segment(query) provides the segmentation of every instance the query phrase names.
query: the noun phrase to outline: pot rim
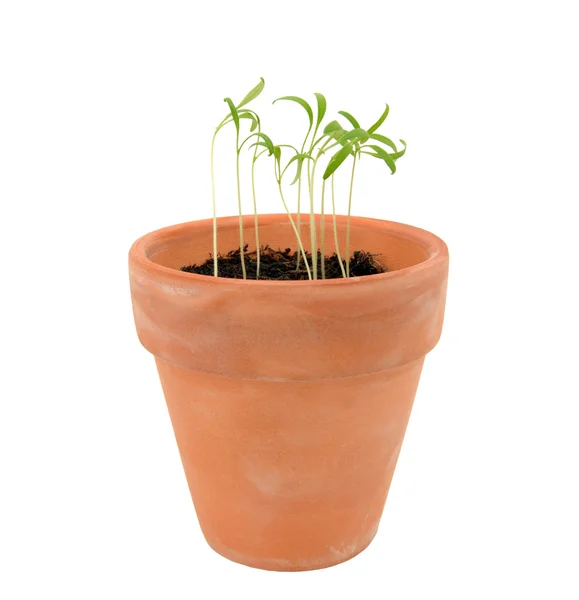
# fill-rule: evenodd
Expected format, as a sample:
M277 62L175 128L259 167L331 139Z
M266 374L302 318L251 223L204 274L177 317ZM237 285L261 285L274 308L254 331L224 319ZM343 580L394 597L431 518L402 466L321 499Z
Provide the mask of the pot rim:
M420 246L431 254L426 260L411 266L378 274L356 277L320 280L271 280L237 279L196 274L187 272L157 264L148 257L148 249L156 242L164 238L182 238L185 231L213 227L213 218L203 219L167 226L148 233L137 239L130 248L129 254L132 262L150 273L156 272L184 281L198 281L207 284L212 281L213 285L228 286L239 286L290 287L303 286L314 287L362 285L384 279L400 277L411 271L419 271L429 269L439 263L448 259L448 248L443 240L431 232L408 224L368 217L351 216L351 224L358 227L370 227L384 229L391 235L408 240ZM260 225L287 217L287 213L270 213L258 216ZM225 226L230 225L238 227L239 216L217 217L218 225ZM254 226L254 215L243 215L244 226ZM347 221L347 215L336 215L338 223ZM315 218L318 223L321 217L316 213ZM325 215L326 220L332 216ZM292 218L298 216L292 213ZM309 218L308 214L301 215Z

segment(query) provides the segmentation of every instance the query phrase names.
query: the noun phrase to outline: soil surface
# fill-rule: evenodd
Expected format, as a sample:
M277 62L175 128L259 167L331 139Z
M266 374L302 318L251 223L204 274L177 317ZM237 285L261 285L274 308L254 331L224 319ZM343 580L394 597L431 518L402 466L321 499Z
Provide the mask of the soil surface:
M301 252L298 260L298 252L292 252L290 248L283 250L275 250L266 246L261 248L260 263L260 280L308 280L308 275ZM361 250L354 252L350 262L350 277L357 277L385 273L388 269L377 260L376 256ZM243 278L240 252L239 248L224 255L218 255L218 273L219 277L239 279ZM343 277L339 259L336 254L325 257L325 279L334 279ZM212 256L200 265L193 265L181 267L182 271L210 276L214 275L214 262ZM245 262L247 274L247 279L256 279L257 267L257 251L245 252ZM321 278L321 255L318 253L318 278ZM312 259L311 254L305 253L311 270ZM345 270L346 261L342 261Z

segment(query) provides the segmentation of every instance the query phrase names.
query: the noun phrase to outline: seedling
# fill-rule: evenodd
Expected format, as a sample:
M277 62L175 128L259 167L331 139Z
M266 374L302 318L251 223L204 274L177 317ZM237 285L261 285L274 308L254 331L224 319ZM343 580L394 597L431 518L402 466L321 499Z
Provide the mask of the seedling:
M211 152L211 171L213 218L213 249L214 277L218 276L217 226L217 216L214 167L214 150L217 133L226 125L233 122L236 129L236 175L240 233L241 262L244 280L246 276L244 250L245 246L244 239L241 197L239 158L242 147L246 140L240 145L239 141L240 131L240 119L251 119L251 131L258 129L257 135L270 142L269 138L260 132L260 120L257 114L249 109L239 109L258 97L264 89L265 82L262 77L259 82L236 107L230 98L223 99L229 105L229 113L217 127L212 139ZM254 168L252 168L252 184L254 204L255 230L258 260L260 255L257 206L255 197ZM256 159L254 154L253 166Z

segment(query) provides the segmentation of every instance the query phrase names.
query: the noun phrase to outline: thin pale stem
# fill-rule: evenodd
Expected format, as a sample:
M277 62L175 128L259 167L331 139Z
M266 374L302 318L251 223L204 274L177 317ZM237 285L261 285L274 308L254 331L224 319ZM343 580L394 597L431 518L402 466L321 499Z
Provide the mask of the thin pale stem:
M316 233L316 228L314 210L315 173L318 160L323 154L326 147L331 140L329 138L319 151L310 172L310 163L308 160L308 177L310 201L310 226L312 253L313 278L317 280L318 252ZM322 278L325 279L324 234L324 189L325 181L322 188L322 204L321 231L320 235L321 241L321 268ZM310 149L310 153L313 151L314 143ZM317 131L317 126L314 132L314 138Z
M303 245L299 234L284 197L281 182L282 181L278 180L278 186L281 198L283 205L288 217L293 230L298 242L299 248L302 254L307 271L308 275L308 279L312 280L312 274L308 263Z
M257 205L255 187L255 169L257 146L256 150L252 164L252 191L253 197L254 217L255 239L257 256L256 279L259 279L260 275L260 260L261 250L259 238L258 219Z
M244 241L243 218L243 214L241 200L240 170L240 162L239 139L239 130L236 137L236 168L237 190L238 203L240 238L240 253L242 269L243 279L247 279L247 275L245 261Z
M311 250L312 256L313 278L315 281L317 278L317 272L318 254L316 230L314 207L314 179L317 160L315 161L310 175L309 162L308 163L309 195L310 199L310 230Z
M302 177L300 171L300 176L298 181L297 204L297 230L298 234L301 240L301 197ZM297 264L296 262L296 268L299 269L301 256L298 252ZM308 133L309 135L309 130ZM302 150L303 152L303 147Z
M347 277L344 267L339 247L339 242L338 238L337 225L335 202L334 177L332 174L331 181L331 195L332 201L333 223L334 237L336 253L338 257L339 262L343 277L343 279Z
M297 212L297 230L301 240L301 199L302 177L300 171L300 176L298 182ZM307 143L308 138L312 129L312 125L311 122L303 142L301 149L301 153L303 154ZM296 268L299 269L300 263L300 259L301 255L298 253ZM308 174L309 172L309 161L308 163Z
M217 241L217 221L216 198L215 188L214 165L214 150L216 137L219 130L218 128L213 136L211 147L210 169L211 171L212 198L213 216L213 254L214 272L214 276L218 278L218 264Z
M321 229L320 233L321 265L321 275L322 279L326 279L325 266L325 201L325 188L326 180L323 180L322 184L321 201Z
M353 191L354 179L357 156L354 152L350 184L349 197L347 217L346 236L346 269L347 277L350 277L350 232L351 210Z

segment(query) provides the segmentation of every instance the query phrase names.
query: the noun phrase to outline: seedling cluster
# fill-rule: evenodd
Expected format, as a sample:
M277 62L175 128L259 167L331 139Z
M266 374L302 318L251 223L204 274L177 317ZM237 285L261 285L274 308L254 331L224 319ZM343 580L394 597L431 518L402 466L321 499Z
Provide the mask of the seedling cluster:
M240 155L245 147L253 152L251 166L251 182L255 228L255 241L257 252L257 280L260 276L260 247L255 179L255 164L261 156L266 155L273 158L274 175L281 201L295 235L300 255L297 260L303 260L309 280L325 279L325 230L323 226L326 208L326 184L329 179L333 225L334 243L343 277L350 277L350 222L356 166L362 155L367 155L382 161L393 175L396 171L396 162L406 152L406 143L400 139L401 149L389 138L376 132L388 117L389 109L388 104L377 121L366 129L362 128L356 118L345 110L337 112L347 123L346 128L337 120L333 120L322 127L327 105L325 97L319 93L314 94L316 100L315 113L308 101L296 96L285 96L274 100L274 104L281 101L293 102L303 108L308 118L308 128L300 149L288 144L274 144L271 138L262 131L261 121L257 113L246 106L263 92L265 83L263 79L236 105L230 98L225 98L229 112L216 128L211 145L211 167L213 218L213 254L214 276L218 277L217 224L217 211L214 164L215 142L217 135L225 126L233 124L236 132L235 140L237 196L239 216L239 243L243 278L247 279L240 178ZM336 218L334 178L336 171L351 157L351 168L347 216L345 254L347 260L343 260L339 247ZM304 247L301 235L302 203L304 180L309 202L310 238L312 253L309 261ZM295 165L295 175L290 185L297 184L297 208L295 221L292 215L284 194L284 184L288 169ZM331 153L322 176L320 203L321 225L318 237L315 219L315 195L318 165L322 158L326 157ZM249 135L242 140L242 131L246 121L249 126ZM315 256L319 254L322 258L319 269Z

